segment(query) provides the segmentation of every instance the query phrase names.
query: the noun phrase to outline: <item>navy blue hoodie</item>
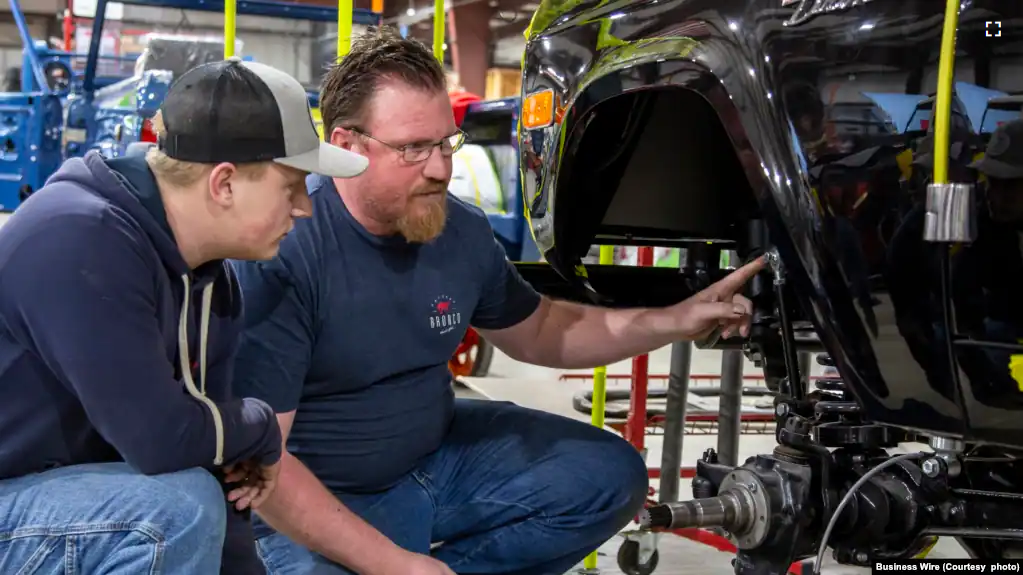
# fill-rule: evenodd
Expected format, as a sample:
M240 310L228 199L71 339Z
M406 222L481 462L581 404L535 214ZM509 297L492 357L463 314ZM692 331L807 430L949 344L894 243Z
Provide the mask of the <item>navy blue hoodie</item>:
M223 465L251 459L270 464L280 458L281 435L271 408L258 399L232 399L231 380L241 321L241 296L230 266L218 260L191 270L182 258L168 223L154 179L142 155L106 161L94 152L81 159L70 160L0 228L0 479L17 477L55 467L85 463L124 461L147 475L204 467L218 474ZM248 527L244 517L229 512L229 539ZM229 570L230 545L225 545L225 570Z

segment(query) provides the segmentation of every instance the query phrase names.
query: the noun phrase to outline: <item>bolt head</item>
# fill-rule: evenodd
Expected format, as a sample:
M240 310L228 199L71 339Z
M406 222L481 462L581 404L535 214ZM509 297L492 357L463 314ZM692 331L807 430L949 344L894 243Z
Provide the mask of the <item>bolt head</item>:
M936 477L940 472L940 465L937 460L932 458L924 461L921 466L923 473L929 477Z

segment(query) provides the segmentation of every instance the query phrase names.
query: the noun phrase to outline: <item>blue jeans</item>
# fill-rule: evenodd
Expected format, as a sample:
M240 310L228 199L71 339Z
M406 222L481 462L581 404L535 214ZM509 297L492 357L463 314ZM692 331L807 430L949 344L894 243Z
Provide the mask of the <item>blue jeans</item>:
M226 512L221 484L209 473L199 469L157 476L145 476L120 463L67 466L17 478L0 481L0 573L37 574L169 575L216 574L220 571Z
M430 554L432 542L443 542L431 553L459 574L561 575L628 524L644 504L649 484L645 463L633 447L615 434L563 417L501 402L457 400L453 422L443 445L406 478L385 492L370 494L336 494L346 506L406 550ZM341 575L352 573L276 533L256 541L269 575Z

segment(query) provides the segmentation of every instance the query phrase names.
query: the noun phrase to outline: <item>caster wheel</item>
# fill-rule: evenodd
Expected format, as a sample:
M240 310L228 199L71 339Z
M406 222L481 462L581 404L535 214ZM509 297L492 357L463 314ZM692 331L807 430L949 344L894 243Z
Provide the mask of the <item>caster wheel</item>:
M622 543L619 549L617 556L617 562L620 570L626 575L649 575L653 573L658 565L659 555L658 551L654 550L647 563L639 564L639 543L631 540L627 540Z

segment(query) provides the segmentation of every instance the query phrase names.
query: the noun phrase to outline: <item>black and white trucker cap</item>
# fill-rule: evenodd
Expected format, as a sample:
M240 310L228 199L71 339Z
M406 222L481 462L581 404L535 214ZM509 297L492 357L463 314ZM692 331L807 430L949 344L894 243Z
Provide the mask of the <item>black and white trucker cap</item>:
M170 157L183 161L202 163L244 163L272 161L307 172L333 177L348 178L361 174L368 167L368 158L320 140L313 121L305 89L291 76L268 65L242 61L236 57L195 67L178 78L171 86L160 109L166 131L158 143L161 150Z

